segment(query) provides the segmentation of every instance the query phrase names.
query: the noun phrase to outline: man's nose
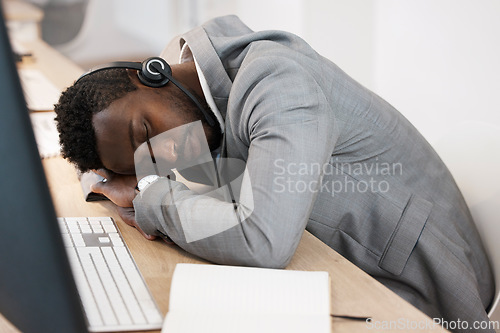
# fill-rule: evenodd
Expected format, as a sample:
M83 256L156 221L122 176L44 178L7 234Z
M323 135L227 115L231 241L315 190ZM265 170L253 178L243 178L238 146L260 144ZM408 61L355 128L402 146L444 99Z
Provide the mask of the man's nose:
M157 160L157 164L158 162L172 164L168 166L173 169L174 165L178 158L178 153L176 148L176 144L173 138L167 137L160 140L155 140L152 144L152 148L154 156Z
M171 174L176 162L178 158L175 141L170 137L165 136L158 140L158 138L153 138L150 142L146 142L139 147L134 154L135 169L138 177L152 174L156 174L160 176L166 176Z
M164 137L159 140L154 140L151 144L151 148L155 163L156 163L156 168L160 176L166 176L171 174L173 169L176 167L176 163L178 159L178 153L176 143L174 139L170 137Z

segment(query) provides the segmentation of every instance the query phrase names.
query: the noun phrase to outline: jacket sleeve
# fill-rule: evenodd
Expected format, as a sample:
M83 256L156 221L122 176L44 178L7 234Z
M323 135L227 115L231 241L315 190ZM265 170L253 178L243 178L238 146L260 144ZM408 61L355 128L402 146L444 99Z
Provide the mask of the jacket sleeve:
M333 115L323 92L313 77L294 61L284 57L259 57L244 63L234 81L229 104L232 110L226 121L235 138L240 141L240 146L248 147L246 166L235 187L238 200L234 203L227 199L228 188L224 187L208 194L198 195L179 182L161 179L151 185L134 200L137 224L147 233L155 235L159 232L167 235L178 245L190 253L213 262L223 264L282 268L288 264L299 243L321 185L321 167L328 162L334 147L337 133Z

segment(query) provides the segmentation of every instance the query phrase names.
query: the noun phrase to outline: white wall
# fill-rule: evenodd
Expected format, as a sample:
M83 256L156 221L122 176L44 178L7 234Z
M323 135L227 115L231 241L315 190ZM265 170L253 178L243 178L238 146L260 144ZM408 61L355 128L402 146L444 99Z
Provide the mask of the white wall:
M196 24L200 24L213 17L230 14L236 14L253 30L275 29L288 31L296 34L303 38L321 54L326 57L331 59L357 80L368 87L373 86L374 38L373 30L374 24L374 2L366 0L216 0L191 0L196 6Z
M500 125L500 38L500 0L377 0L374 30L376 31L374 61L374 90L395 106L412 121L431 142L437 140L454 124L465 121L478 120Z
M200 24L212 18L219 16L233 14L237 15L242 21L252 29L256 31L261 30L285 30L303 37L305 16L303 15L304 11L304 0L254 0L250 1L246 0L195 0L197 5L197 22Z
M304 39L321 54L334 62L350 75L362 84L369 88L373 88L374 42L374 16L375 2L368 0L303 0L305 21L304 26Z

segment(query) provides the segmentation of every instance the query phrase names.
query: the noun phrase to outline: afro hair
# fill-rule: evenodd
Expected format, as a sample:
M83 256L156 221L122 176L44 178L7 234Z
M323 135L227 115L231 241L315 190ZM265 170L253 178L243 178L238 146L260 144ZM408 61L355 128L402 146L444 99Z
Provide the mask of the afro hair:
M64 91L54 109L57 115L56 119L62 155L75 165L82 173L94 169L104 168L97 150L96 137L92 122L93 115L105 109L113 102L123 97L137 88L130 79L125 69L109 69L93 73L82 78Z

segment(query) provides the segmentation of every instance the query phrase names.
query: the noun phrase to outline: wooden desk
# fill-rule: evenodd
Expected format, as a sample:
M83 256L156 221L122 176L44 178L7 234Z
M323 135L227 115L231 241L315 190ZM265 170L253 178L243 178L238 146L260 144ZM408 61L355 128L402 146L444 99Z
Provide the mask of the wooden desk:
M309 233L305 232L296 253L287 269L302 270L321 270L329 272L332 283L331 288L332 314L372 317L374 323L408 323L417 327L428 327L418 331L445 331L439 328L434 328L431 319L369 276ZM43 159L43 163L58 216L112 216L115 220L162 312L166 314L168 310L169 293L172 274L177 263L207 263L202 260L187 253L176 246L166 244L162 241L147 241L133 228L128 226L121 220L110 202L92 203L85 203L74 168L61 157ZM72 83L82 71L40 41L30 45L36 57L36 63L54 82L62 88ZM366 323L342 319L332 319L332 332L350 332L381 331L374 328L370 329ZM391 332L406 331L400 324L399 329L391 329ZM0 333L2 329L0 317Z

